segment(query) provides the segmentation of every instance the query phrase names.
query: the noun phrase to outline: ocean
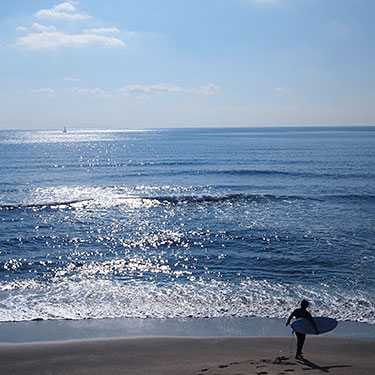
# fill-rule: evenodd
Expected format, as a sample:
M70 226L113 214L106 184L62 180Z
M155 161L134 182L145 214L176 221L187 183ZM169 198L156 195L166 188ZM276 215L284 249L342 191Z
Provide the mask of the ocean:
M222 128L123 130L16 131L0 131L0 321L130 318L202 318L257 317L286 318L303 298L309 299L314 314L333 317L341 321L375 323L375 127L284 127L280 128Z

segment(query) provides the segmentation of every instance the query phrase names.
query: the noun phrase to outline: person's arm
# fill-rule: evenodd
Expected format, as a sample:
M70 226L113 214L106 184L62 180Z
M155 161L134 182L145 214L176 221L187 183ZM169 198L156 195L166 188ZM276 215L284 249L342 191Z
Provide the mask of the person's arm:
M308 311L306 315L306 316L309 321L310 321L312 325L315 330L315 332L318 336L319 332L318 328L315 322L312 317L312 316Z
M290 322L292 319L294 315L295 311L293 311L289 317L286 323L286 327L287 326L291 323Z

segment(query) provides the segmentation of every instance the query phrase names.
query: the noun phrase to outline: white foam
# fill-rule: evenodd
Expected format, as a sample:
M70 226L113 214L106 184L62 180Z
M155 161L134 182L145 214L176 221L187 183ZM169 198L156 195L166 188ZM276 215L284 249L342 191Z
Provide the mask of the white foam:
M340 320L375 323L373 303L367 295L352 295L337 290L331 294L319 289L310 289L299 286L284 285L247 279L238 284L217 280L208 280L200 279L189 281L178 279L164 283L140 280L113 280L105 278L105 268L113 270L113 266L122 269L123 264L104 264L100 271L94 266L84 268L73 276L65 274L57 274L54 280L46 283L29 281L7 283L3 281L0 285L2 299L0 303L0 321L17 321L37 319L130 318L175 318L198 317L246 317L250 316L263 317L286 318L303 297L315 302L311 305L311 311L316 315L330 316ZM165 264L165 268L155 267L153 272L171 272ZM125 265L130 269L134 267L138 268L142 265L135 263ZM152 264L145 264L144 267L152 270Z

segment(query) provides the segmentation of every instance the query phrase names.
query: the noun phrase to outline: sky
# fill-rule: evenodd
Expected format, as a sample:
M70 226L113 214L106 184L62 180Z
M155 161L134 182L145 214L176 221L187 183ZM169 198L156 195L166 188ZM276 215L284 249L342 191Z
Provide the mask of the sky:
M375 0L369 0L70 0L0 0L0 129L44 129L81 128L131 129L142 128L232 126L304 126L375 125Z

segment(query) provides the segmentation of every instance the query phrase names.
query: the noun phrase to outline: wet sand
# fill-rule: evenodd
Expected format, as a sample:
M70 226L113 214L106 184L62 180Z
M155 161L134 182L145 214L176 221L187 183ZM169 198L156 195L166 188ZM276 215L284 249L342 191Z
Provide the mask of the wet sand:
M56 374L141 375L149 374L158 375L196 375L295 374L364 374L375 373L375 340L347 339L311 336L307 338L304 349L305 361L294 360L295 339L279 337L240 337L204 338L182 338L160 337L93 340L13 344L0 344L0 374L14 375L21 374Z

